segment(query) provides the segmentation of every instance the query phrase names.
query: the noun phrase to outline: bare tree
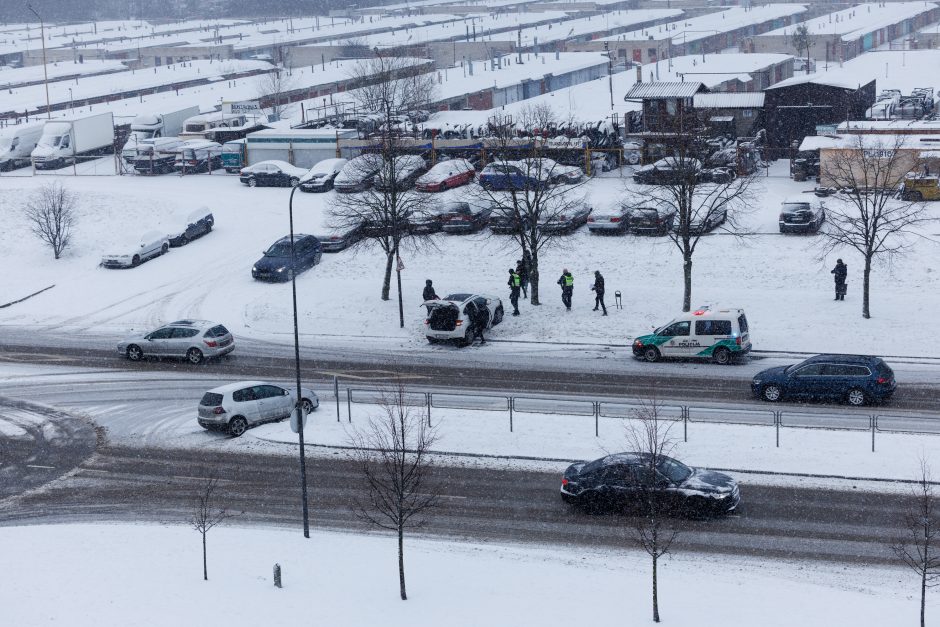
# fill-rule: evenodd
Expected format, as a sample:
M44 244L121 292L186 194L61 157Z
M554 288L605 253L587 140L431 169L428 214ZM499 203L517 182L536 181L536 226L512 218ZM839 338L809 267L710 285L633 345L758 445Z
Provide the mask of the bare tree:
M804 23L800 23L794 30L790 37L790 42L796 51L798 57L803 57L805 50L806 69L806 74L811 74L810 66L809 51L815 44L815 38L811 36L808 26Z
M278 67L264 74L258 79L257 92L260 106L269 111L270 118L275 121L280 120L285 113L289 103L289 93L294 87L294 78L282 67Z
M709 153L702 141L706 131L703 127L683 128L677 124L676 129L665 132L659 140L670 154L668 168L656 175L658 184L644 186L639 194L636 187L627 186L628 199L624 204L636 215L655 210L661 215L675 214L673 228L667 230L666 235L681 253L683 274L683 312L691 309L694 255L701 242L710 240L710 232L714 229L740 238L746 235L740 218L748 211L753 199L752 188L757 175L748 173L739 176L737 172L743 154L737 154L734 163L727 167L705 168L702 160ZM641 169L634 178L643 181L645 172ZM753 167L744 167L743 172L754 171Z
M201 534L202 542L203 570L204 580L208 580L207 569L207 534L211 529L231 516L226 508L222 508L217 505L218 478L210 475L194 498L190 525Z
M24 212L33 234L52 248L55 259L59 259L70 243L73 229L77 220L77 200L74 194L63 187L61 183L55 182L42 186L25 204Z
M369 152L347 163L349 172L363 181L361 193L336 195L331 206L331 223L335 228L346 229L362 226L363 244L378 246L387 258L381 294L382 300L390 300L391 271L395 265L397 274L400 326L404 326L400 271L402 267L400 253L405 242L415 246L427 240L426 234L411 228L414 222L429 211L431 198L412 189L415 175L423 168L421 163L415 170L417 156L411 138L404 136L404 131L417 111L428 105L435 88L435 83L429 74L412 74L416 68L406 59L379 56L356 63L350 77L363 86L351 92L359 108L375 122L368 147Z
M930 467L923 456L920 460L920 472L912 492L913 500L904 518L904 534L890 547L901 561L917 573L920 579L920 626L925 627L925 605L927 588L936 586L940 581L940 515L935 510L935 496Z
M925 205L915 196L897 192L910 172L919 168L922 163L908 136L901 135L891 136L855 135L844 140L844 144L837 150L827 150L821 163L821 184L841 188L840 199L827 206L828 227L823 232L821 258L839 249L847 248L856 250L863 258L863 284L862 317L870 319L870 277L874 261L883 257L887 258L907 252L916 228L933 220L926 212Z
M396 532L398 542L398 569L401 599L407 601L404 558L404 530L422 527L425 522L425 515L436 506L439 499L433 487L428 481L432 468L429 455L436 438L434 429L426 423L423 412L411 405L403 383L399 380L393 388L385 392L379 405L381 414L370 419L368 427L352 436L353 454L365 479L368 501L355 503L357 515L360 519L379 528Z
M660 489L657 470L677 445L677 439L670 434L675 421L664 416L662 405L653 397L634 410L632 419L626 424L626 439L631 451L640 454L644 460L645 471L638 484L640 488L639 501L641 512L634 519L634 541L652 558L652 601L654 622L660 622L658 591L658 563L660 558L670 553L672 546L678 535L678 531L670 526L670 514L674 513L668 501L664 499Z
M568 174L569 169L550 158L540 137L520 136L519 131L550 128L558 120L549 106L525 107L516 121L502 113L490 118L486 151L494 159L493 167L506 173L507 179L512 181L508 189L485 184L471 188L477 203L492 208L491 219L496 232L510 234L513 243L519 246L522 258L530 258L529 276L530 288L529 297L532 305L540 305L539 285L540 281L540 254L557 242L564 231L559 225L585 207L587 201L581 189L587 179L579 174L577 180Z

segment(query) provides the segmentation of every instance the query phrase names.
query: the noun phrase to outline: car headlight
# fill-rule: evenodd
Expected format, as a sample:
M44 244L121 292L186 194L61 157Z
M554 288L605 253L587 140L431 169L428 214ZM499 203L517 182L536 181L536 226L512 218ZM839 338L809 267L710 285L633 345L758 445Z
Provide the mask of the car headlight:
M758 386L762 383L762 380L756 378L752 380L753 385Z
M258 270L257 266L253 266L252 269L253 272L258 272Z
M276 272L280 273L285 272L287 268L285 267L280 267L278 268L277 268Z

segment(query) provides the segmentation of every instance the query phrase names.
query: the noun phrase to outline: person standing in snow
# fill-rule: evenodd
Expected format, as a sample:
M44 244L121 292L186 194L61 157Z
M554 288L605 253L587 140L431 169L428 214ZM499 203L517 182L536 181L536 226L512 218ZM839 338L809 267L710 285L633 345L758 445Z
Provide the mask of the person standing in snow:
M557 283L561 286L562 292L562 301L568 311L572 310L571 309L573 290L573 277L567 268L564 268L561 276Z
M521 283L521 278L519 274L511 268L509 270L509 276L508 285L510 288L510 301L514 310L512 314L514 316L520 315L518 307L519 298Z
M847 274L847 266L840 258L831 272L834 276L835 282L835 300L844 300L847 290L846 284Z
M527 290L529 283L529 261L527 261L527 251L523 258L517 261L516 273L520 276L520 286L524 297L528 298Z
M605 287L604 278L598 269L594 272L595 281L591 288L595 293L595 306L593 311L597 311L599 306L603 309L603 316L608 316L604 300Z
M432 280L428 279L424 288L423 293L423 301L437 300L438 297L432 285Z
M474 303L471 303L467 306L471 308L468 312L473 331L471 342L478 337L482 346L485 342L484 331L489 317L489 313L485 308L478 306Z

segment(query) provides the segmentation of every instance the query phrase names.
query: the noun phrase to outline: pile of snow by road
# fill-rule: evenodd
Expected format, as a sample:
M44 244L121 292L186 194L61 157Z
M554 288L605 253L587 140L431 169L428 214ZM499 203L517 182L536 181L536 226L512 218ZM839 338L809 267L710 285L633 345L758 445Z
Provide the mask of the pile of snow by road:
M61 177L62 182L79 196L80 214L71 247L59 261L31 233L20 209L24 201L52 176L2 177L0 201L8 209L0 241L7 270L0 277L0 302L9 302L51 285L56 287L22 303L0 310L0 322L118 337L132 328L141 329L189 316L224 321L237 335L267 339L290 336L290 285L254 282L249 271L264 249L288 232L287 188L245 188L234 176L215 175L148 177ZM693 266L693 306L709 303L743 307L748 315L755 349L936 356L940 340L927 329L940 304L936 225L931 225L909 255L878 266L873 275L872 320L861 319L861 259L846 249L819 259L819 237L784 236L777 233L777 217L782 199L812 188L786 178L787 161L779 161L759 183L749 212L739 217L742 229L758 234L743 239L723 232L701 238ZM564 343L625 344L682 311L681 255L669 239L652 237L598 237L583 228L542 253L542 307L523 304L521 317L509 317L490 334L495 339ZM424 279L432 279L439 294L473 291L508 299L507 270L521 256L508 237L484 234L468 236L436 235L432 249L402 251L405 328L399 329L397 302L379 300L385 261L380 251L365 249L325 255L321 264L297 278L302 342L318 346L331 341L414 351L453 350L428 346L422 332L425 311L420 306ZM98 268L101 255L152 228L171 232L191 209L206 204L215 213L216 227L210 235L132 270L116 271ZM294 194L296 232L319 235L328 230L330 194ZM643 191L614 176L594 179L581 190L595 208L606 208ZM837 255L844 258L849 268L847 301L834 303L831 270ZM593 310L592 277L595 269L606 275L608 318ZM555 281L565 267L575 275L574 308L566 313ZM623 309L614 308L614 292L622 292ZM463 197L465 187L435 198Z
M630 548L629 530L624 529L624 549L600 551L578 547L522 547L406 538L405 559L409 601L399 600L396 543L391 537L316 532L304 540L300 530L246 529L236 527L238 518L212 530L208 536L208 582L203 580L200 536L188 526L121 525L52 525L0 528L0 544L6 568L0 569L0 604L10 625L68 624L73 627L201 624L240 627L312 621L323 625L410 627L499 625L640 624L651 622L649 558ZM914 573L894 568L865 568L726 557L708 557L680 553L659 563L660 614L665 623L679 627L725 624L731 614L736 624L770 627L894 624L915 622L919 609ZM282 567L283 589L273 587L272 567L277 563ZM936 610L936 603L928 596L928 617Z

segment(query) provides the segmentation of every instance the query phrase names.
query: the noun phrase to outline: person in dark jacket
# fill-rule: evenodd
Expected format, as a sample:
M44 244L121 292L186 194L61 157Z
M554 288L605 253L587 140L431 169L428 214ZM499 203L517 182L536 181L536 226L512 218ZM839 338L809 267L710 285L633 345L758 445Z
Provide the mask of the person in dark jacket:
M597 311L599 306L603 309L603 316L608 316L604 300L605 287L604 278L598 269L594 274L595 278L595 281L591 288L595 293L595 306L593 311Z
M510 288L510 301L514 309L512 315L515 316L521 315L518 308L519 297L521 284L521 278L519 274L511 268L509 270L509 279L507 284Z
M468 304L468 315L472 324L473 334L471 342L478 337L481 345L485 343L485 338L483 334L490 314L486 308L477 305L472 302Z
M424 288L423 293L423 301L435 300L439 299L432 285L432 280L428 279Z
M830 273L834 275L835 283L835 300L844 300L847 290L846 284L847 274L847 266L841 259L837 259L836 265Z
M529 264L527 250L525 256L521 259L517 261L516 273L519 275L520 281L520 285L522 293L525 298L528 298L527 291L529 283Z
M566 267L561 276L557 282L557 284L561 286L562 292L562 301L568 311L571 309L573 290L573 277Z

